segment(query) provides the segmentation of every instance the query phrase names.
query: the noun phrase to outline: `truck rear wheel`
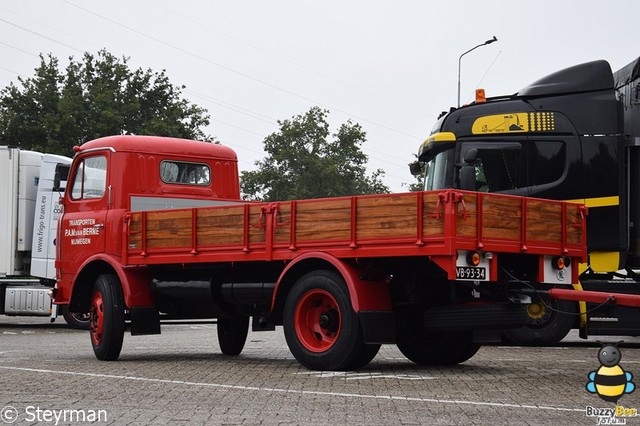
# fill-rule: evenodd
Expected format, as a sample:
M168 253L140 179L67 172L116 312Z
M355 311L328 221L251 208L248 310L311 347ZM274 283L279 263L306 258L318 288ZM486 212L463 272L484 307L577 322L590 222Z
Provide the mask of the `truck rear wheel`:
M222 317L217 320L217 331L218 339L221 351L224 355L235 356L241 353L245 345L248 333L249 317L245 316L231 316L229 317Z
M419 365L424 365L441 366L458 364L466 361L475 355L481 346L473 342L472 337L472 332L453 332L451 333L434 333L429 338L417 339L399 335L397 338L397 345L402 354L411 361Z
M512 343L523 345L551 345L560 342L569 332L572 328L575 320L575 314L577 311L577 306L575 302L562 300L553 300L546 298L542 300L535 301L529 305L527 312L529 317L528 324L519 328L505 330L502 335Z
M97 359L108 361L117 359L120 353L123 342L125 327L124 300L122 294L122 290L118 279L115 275L109 274L98 276L95 283L91 298L90 319L90 333L92 346Z
M473 343L473 331L462 331L440 332L429 330L422 324L424 317L420 311L397 313L397 332L396 343L399 350L411 361L419 365L455 365L466 361L475 355L480 348L480 344Z
M353 311L348 291L342 277L331 271L321 270L305 274L295 284L287 298L284 309L284 332L287 343L294 357L307 368L317 370L348 370L362 367L373 359L381 345L364 345L363 335L357 314Z

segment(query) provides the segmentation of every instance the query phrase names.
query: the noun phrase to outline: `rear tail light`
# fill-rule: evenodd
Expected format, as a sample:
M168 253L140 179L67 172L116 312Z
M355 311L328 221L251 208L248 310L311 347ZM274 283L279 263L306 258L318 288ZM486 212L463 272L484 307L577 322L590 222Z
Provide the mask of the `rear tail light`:
M479 252L473 251L475 252L468 252L467 257L467 263L471 266L477 266L480 264L481 260L481 256Z

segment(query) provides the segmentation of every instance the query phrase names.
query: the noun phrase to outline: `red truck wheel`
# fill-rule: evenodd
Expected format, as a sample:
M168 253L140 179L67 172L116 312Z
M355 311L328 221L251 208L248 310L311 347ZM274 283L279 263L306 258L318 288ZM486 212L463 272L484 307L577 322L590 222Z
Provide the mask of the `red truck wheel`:
M235 356L240 354L244 347L248 335L249 317L245 316L232 316L230 317L222 317L217 320L217 331L218 339L221 351L224 355Z
M296 359L307 368L318 370L347 370L362 367L374 358L380 345L365 345L357 314L353 311L346 285L340 276L330 271L320 270L305 274L295 284L286 301L284 311L284 331L288 346Z
M116 360L120 353L122 347L125 327L124 304L121 287L118 278L114 275L100 275L95 282L91 300L90 317L90 331L91 341L95 355L100 360Z

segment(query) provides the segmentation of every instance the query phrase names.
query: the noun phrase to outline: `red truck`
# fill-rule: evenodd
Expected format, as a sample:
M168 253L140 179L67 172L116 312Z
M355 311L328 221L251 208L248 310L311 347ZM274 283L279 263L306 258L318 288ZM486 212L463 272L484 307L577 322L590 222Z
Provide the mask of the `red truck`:
M221 353L237 356L245 344L251 317L254 331L271 330L282 324L288 346L297 360L310 369L340 370L361 368L374 358L382 343L395 343L406 357L417 364L441 365L464 362L476 353L481 344L498 340L502 329L526 325L531 299L526 290L536 282L570 287L578 281L578 263L586 261L585 206L573 203L458 190L446 190L262 203L241 201L236 154L223 145L169 138L141 136L114 136L91 141L76 148L58 227L55 302L74 312L90 312L90 340L98 360L118 359L127 323L132 335L159 334L163 318L216 318Z

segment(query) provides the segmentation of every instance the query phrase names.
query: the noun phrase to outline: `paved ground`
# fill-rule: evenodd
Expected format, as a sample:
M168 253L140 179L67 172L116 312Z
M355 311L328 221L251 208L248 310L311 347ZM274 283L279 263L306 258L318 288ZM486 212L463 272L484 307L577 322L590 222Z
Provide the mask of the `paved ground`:
M557 347L533 348L497 346L483 347L477 355L465 364L451 368L419 368L405 359L393 345L384 346L372 363L362 371L347 373L323 373L306 370L297 363L288 350L280 328L275 332L251 333L242 356L231 358L220 355L214 325L205 323L164 325L162 336L126 337L119 362L100 362L95 359L90 346L88 332L69 330L61 324L47 324L46 320L0 317L0 422L55 424L77 424L82 415L101 424L221 424L225 425L248 424L364 424L368 425L407 424L465 424L597 425L599 418L586 416L586 407L615 407L585 390L588 372L599 368L596 345L580 343L573 335ZM640 339L627 339L630 345L622 347L622 368L635 374L640 385ZM640 408L640 391L622 397L618 404L630 408ZM640 418L616 418L630 424L640 424Z

